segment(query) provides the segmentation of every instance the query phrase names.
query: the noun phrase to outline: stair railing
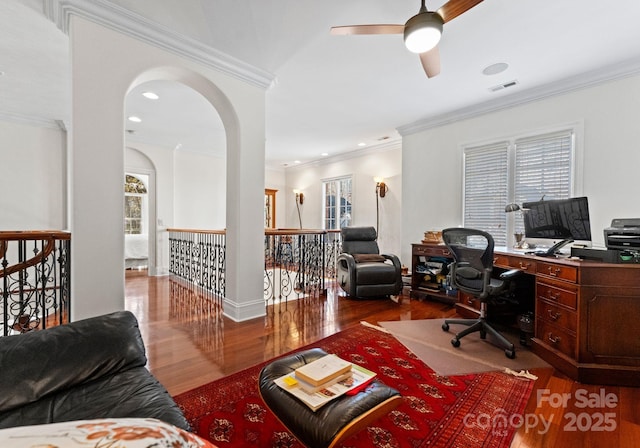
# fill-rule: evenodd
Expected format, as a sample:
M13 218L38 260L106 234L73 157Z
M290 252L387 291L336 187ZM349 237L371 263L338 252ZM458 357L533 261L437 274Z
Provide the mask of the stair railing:
M62 231L37 231L0 231L0 335L5 336L45 328L69 322L70 310L70 255L71 233Z

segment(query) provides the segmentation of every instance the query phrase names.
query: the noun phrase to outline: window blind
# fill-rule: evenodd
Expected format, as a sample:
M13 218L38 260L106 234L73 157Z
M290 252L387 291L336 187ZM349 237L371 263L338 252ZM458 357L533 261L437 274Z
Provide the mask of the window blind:
M465 149L464 154L464 226L485 231L492 235L496 246L507 246L506 214L504 210L508 196L508 141L496 143Z
M542 198L551 199L564 199L570 197L571 192L573 146L573 133L569 130L515 140L515 177L514 202L520 204L530 201L537 201ZM524 231L522 220L515 220L515 231Z

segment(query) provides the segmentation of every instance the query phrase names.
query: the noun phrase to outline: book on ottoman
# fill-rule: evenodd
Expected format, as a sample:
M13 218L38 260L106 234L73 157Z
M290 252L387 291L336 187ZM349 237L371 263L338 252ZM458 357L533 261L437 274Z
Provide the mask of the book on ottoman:
M373 380L376 375L376 373L355 364L348 363L352 370L344 374L345 378L341 379L341 375L320 386L315 386L310 390L315 390L315 392L309 392L301 386L301 379L298 378L296 373L292 372L274 380L277 385L297 398L308 406L314 412L325 404L338 397L352 392L359 391Z
M320 386L352 370L352 363L344 360L333 354L329 354L310 363L306 364L295 370L296 377L304 381L312 386Z

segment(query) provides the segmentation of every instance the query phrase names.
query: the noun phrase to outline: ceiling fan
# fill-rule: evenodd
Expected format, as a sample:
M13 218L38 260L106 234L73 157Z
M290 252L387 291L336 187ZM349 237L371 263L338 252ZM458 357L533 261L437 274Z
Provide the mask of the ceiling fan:
M372 34L404 34L405 45L409 51L419 54L421 62L426 74L430 78L440 74L440 57L437 45L442 34L443 24L450 21L482 2L484 0L450 0L435 12L428 11L425 5L425 0L422 0L420 11L403 25L384 24L337 26L331 28L331 35Z

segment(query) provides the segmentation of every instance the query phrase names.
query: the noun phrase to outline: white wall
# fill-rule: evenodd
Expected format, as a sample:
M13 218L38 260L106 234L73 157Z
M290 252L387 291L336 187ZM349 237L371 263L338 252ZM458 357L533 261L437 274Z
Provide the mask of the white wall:
M164 79L183 83L198 91L216 108L224 124L227 138L227 186L226 191L227 265L225 313L233 319L244 320L264 314L264 303L262 299L263 245L264 143L265 101L264 89L161 49L144 43L78 17L70 15L70 33L72 85L72 120L70 166L72 209L70 224L73 235L72 254L72 288L74 296L71 315L74 320L124 308L124 236L122 230L122 174L124 170L124 102L128 91L137 85L155 79ZM81 185L92 185L90 193L81 189ZM87 167L96 166L100 169L89 173ZM95 253L101 254L97 263Z
M578 158L583 167L583 175L576 186L576 195L588 195L594 246L604 246L603 229L608 226L613 218L640 217L640 203L635 195L638 189L635 183L640 167L640 110L640 76L634 76L465 120L403 136L403 165L402 251L405 258L409 257L412 243L419 242L423 237L424 231L462 224L462 145L552 128L578 122L583 128L583 135L578 135L577 144Z
M66 132L61 130L0 121L0 195L0 230L67 230L66 211L67 172L66 161Z
M226 225L226 162L224 158L210 156L198 153L179 150L174 150L174 205L175 203L173 226L177 228L215 230L225 229Z
M354 153L347 158L298 167L291 167L286 170L286 225L281 227L299 228L294 189L301 190L305 196L301 211L303 227L309 229L322 229L322 180L352 175L352 193L353 201L352 226L376 226L376 202L374 177L383 177L388 187L388 191L385 197L380 199L380 218L378 243L382 252L400 255L401 245L401 224L399 219L403 203L402 170L402 150L399 143L385 147ZM400 260L405 264L410 265L410 258Z

